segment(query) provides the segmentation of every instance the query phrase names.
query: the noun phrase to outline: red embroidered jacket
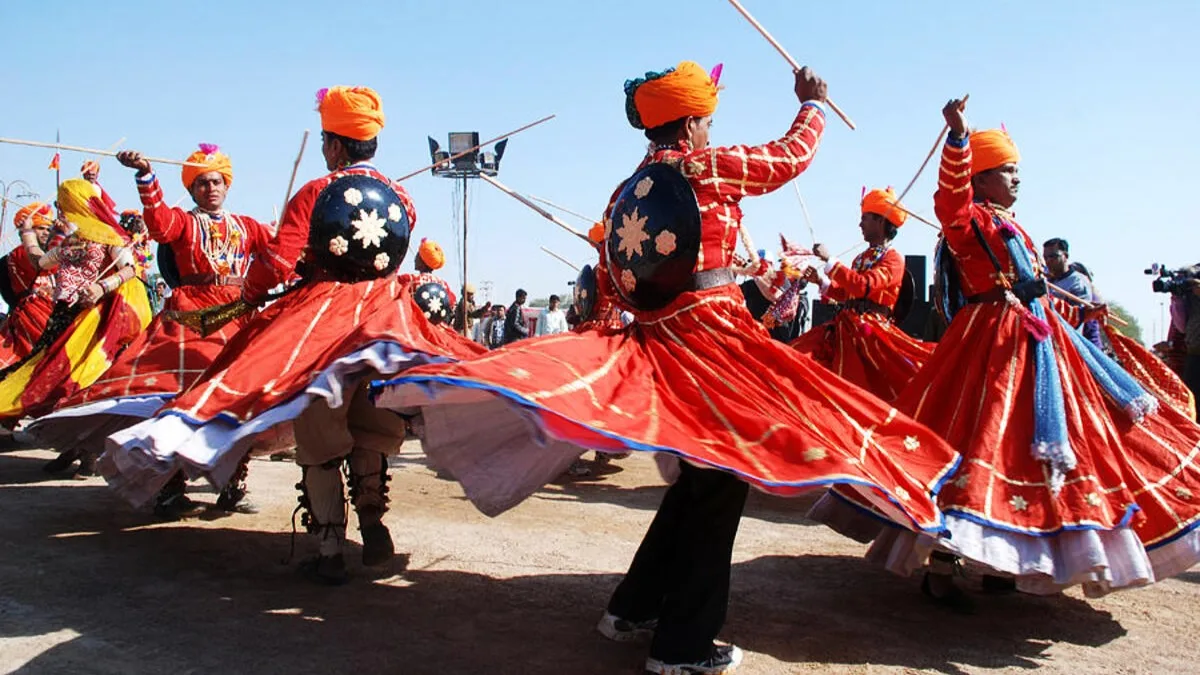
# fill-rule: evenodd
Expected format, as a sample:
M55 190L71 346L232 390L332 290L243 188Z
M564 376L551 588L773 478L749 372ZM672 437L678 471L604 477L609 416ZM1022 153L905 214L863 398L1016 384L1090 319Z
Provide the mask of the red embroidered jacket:
M195 214L180 208L172 208L164 205L162 189L154 173L137 180L139 197L143 206L143 215L150 238L171 247L180 275L184 277L211 274L232 277L244 276L252 255L263 255L272 238L267 226L248 216L229 214L211 220L213 229L204 228ZM205 250L218 248L212 245L229 237L237 241L230 241L225 261L211 261Z
M639 165L639 169L654 162L679 161L681 170L695 191L701 214L701 246L694 272L731 267L738 243L742 216L740 201L745 197L763 195L782 187L805 171L815 156L825 124L824 110L820 104L808 101L801 107L784 137L758 146L740 145L692 150L683 142L678 147L652 149ZM606 273L596 275L607 296L617 297L608 270L605 247L601 247L601 267ZM611 198L604 221L607 239L612 230L611 209L621 188Z
M894 307L898 299L905 270L905 261L902 255L893 248L888 248L884 255L869 268L861 272L854 270L862 265L861 261L871 253L870 249L856 257L850 267L838 261L828 272L831 284L824 294L826 298L838 302L844 302L857 299L864 299L890 309Z
M258 304L264 300L270 289L290 278L307 247L312 207L323 188L344 175L369 175L392 185L408 213L410 229L416 225L416 208L405 189L382 174L369 163L362 162L311 181L301 187L289 202L281 219L275 239L267 246L264 254L256 257L247 272L243 296L249 303Z
M1018 233L1029 255L1037 277L1045 276L1038 252L1032 239L1007 210L994 205L975 201L971 181L971 150L968 137L957 143L949 137L943 149L939 173L938 188L934 196L935 213L942 226L943 235L956 262L964 294L971 297L999 287L1008 288L1017 281L1017 271L995 219L1011 225ZM1055 309L1071 323L1078 325L1082 322L1082 311L1051 295ZM984 239L1000 264L999 272L972 229L972 219L978 225Z

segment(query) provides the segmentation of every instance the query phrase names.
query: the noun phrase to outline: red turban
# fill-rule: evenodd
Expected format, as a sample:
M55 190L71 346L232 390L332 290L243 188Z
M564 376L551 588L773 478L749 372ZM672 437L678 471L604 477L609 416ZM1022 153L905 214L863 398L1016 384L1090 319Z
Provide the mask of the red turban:
M13 223L19 228L23 227L26 218L32 215L32 226L39 227L49 227L53 225L52 209L50 205L39 202L33 202L17 210Z
M318 110L321 117L322 129L354 140L365 141L375 138L384 126L385 118L380 97L373 89L366 87L336 86L318 91Z
M970 133L969 140L972 156L972 164L971 171L973 175L1010 163L1019 163L1020 155L1014 143L1006 131L1001 129L989 129Z
M444 266L445 258L442 248L435 242L426 239L422 239L418 251L418 257L432 270L437 270Z
M599 244L604 241L605 231L604 225L598 222L593 224L589 230L588 234L588 238L592 243Z
M225 154L220 152L217 145L205 143L201 143L198 150L187 157L186 162L200 164L204 166L193 166L185 165L182 169L182 181L186 189L190 192L192 184L199 175L211 172L217 172L221 174L227 187L232 184L233 175L230 158Z
M100 170L100 166L98 162L93 160L87 160L82 165L80 171L81 174L85 174L92 172L99 174Z
M718 102L718 82L696 62L684 61L677 66L662 73L647 73L644 78L626 81L625 86L627 116L632 126L639 129L654 128L681 118L709 116L716 110Z
M899 201L892 187L885 189L873 189L863 197L861 208L863 214L871 213L879 215L898 228L906 222L908 215L903 209L898 207Z

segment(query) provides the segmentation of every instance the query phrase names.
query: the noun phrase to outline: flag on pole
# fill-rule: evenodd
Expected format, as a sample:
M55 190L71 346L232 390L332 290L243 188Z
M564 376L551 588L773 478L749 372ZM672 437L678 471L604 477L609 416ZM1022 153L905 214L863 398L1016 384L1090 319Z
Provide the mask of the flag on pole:
M53 157L49 164L48 169L56 170L60 169L60 160L61 158L60 153L56 152Z

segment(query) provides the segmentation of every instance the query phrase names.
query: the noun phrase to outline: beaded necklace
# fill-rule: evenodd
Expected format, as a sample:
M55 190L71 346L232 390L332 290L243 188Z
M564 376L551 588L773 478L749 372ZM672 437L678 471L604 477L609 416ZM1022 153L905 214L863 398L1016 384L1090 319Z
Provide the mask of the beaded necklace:
M871 247L856 257L852 264L852 269L856 272L862 273L872 269L882 258L890 248L889 244L886 243Z
M244 249L242 245L245 239L245 230L237 218L225 211L208 213L196 208L191 213L195 217L199 232L200 247L215 274L223 276L241 276L245 257ZM222 221L226 226L223 232L221 225Z

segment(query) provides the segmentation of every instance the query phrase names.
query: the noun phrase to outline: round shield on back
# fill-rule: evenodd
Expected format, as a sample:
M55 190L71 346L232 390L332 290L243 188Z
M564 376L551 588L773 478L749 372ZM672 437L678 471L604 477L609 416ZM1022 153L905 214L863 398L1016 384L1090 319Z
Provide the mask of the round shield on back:
M614 284L619 294L634 307L644 310L661 309L690 287L701 243L701 217L695 194L686 178L673 165L654 163L640 169L625 182L613 206L606 234L607 255Z
M911 311L915 297L915 282L911 273L906 269L903 275L901 286L899 290L898 298L892 312L893 321L897 324L901 324Z
M372 176L350 174L337 178L322 190L315 201L310 219L309 248L314 265L336 279L353 282L389 276L400 264L408 251L410 232L409 216L400 198L390 185Z
M595 310L597 287L595 271L591 265L585 265L580 271L573 289L573 302L578 320L584 322L591 320Z
M442 324L450 320L453 309L450 298L443 285L436 282L427 282L415 288L413 292L415 302L427 320L434 325Z

